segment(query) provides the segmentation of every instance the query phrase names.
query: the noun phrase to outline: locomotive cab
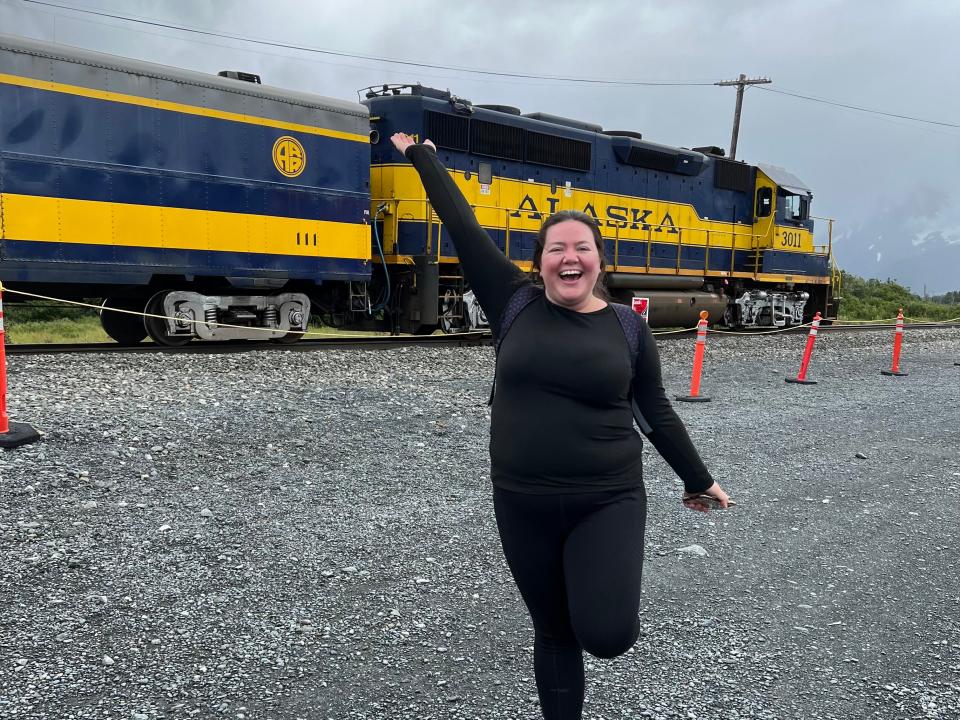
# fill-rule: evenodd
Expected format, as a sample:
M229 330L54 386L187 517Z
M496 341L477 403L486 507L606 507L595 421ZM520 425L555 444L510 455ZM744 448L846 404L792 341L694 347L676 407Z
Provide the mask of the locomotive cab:
M749 267L755 274L756 282L747 284L736 299L739 325L747 327L800 324L811 319L816 311L826 314L827 290L829 286L829 252L814 245L814 224L810 214L812 192L800 179L783 168L761 164L757 165L753 229ZM775 281L772 285L760 285L769 280Z

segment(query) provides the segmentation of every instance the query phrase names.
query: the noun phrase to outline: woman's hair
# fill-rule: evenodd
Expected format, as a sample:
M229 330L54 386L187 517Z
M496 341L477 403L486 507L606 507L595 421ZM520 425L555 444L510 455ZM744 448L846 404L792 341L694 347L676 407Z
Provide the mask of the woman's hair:
M593 291L594 295L606 300L610 300L605 281L605 267L606 263L604 242L602 237L597 219L588 213L575 210L561 210L547 217L541 226L536 237L532 263L531 277L540 285L539 272L548 229L553 226L566 221L578 221L590 228L599 254L600 272Z

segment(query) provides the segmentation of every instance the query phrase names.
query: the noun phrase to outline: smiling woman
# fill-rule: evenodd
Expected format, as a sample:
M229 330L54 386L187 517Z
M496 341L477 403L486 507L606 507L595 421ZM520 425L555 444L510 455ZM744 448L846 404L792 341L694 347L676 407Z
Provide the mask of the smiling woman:
M533 260L533 269L538 272L548 299L555 304L582 312L602 309L606 304L607 296L603 280L605 261L602 238L596 220L588 214L577 211L561 211L550 216L543 224L537 236Z
M726 508L729 498L707 471L663 391L657 347L649 328L628 309L603 299L603 247L595 219L576 212L556 212L539 228L533 264L544 286L541 291L504 255L483 228L429 141L417 145L410 136L398 132L392 138L395 148L414 164L432 205L454 243L463 271L485 312L497 341L496 391L492 400L490 449L494 507L504 553L534 624L534 667L542 711L546 720L581 718L584 691L583 651L608 659L626 652L637 640L646 504L642 473L642 441L634 429L634 420L683 481L685 506L707 512L706 495Z

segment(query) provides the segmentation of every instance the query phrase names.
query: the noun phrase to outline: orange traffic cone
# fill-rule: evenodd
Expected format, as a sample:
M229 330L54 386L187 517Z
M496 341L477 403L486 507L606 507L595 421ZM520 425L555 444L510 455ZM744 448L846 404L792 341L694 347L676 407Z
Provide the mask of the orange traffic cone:
M785 382L799 384L816 384L817 381L808 379L806 376L815 341L817 336L821 319L819 310L815 315L811 325L806 346L799 371L796 378L785 378Z
M896 322L894 341L893 356L892 366L890 370L881 370L881 374L889 376L906 376L908 373L901 371L899 365L902 343L904 325L903 312L901 308L899 310Z
M34 441L40 438L40 434L30 425L25 423L13 423L9 422L6 405L7 385L5 347L5 336L2 301L2 283L0 283L0 448L14 448Z
M707 322L708 315L707 311L701 311L697 331L694 362L689 395L685 396L676 396L676 400L684 402L709 402L711 398L700 395L700 385L708 323Z

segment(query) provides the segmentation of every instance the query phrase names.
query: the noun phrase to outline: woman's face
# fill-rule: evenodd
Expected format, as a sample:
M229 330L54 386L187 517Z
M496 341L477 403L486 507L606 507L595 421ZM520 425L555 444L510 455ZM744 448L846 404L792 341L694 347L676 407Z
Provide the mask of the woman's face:
M592 230L582 222L570 219L547 228L540 265L540 274L548 299L555 304L575 310L583 310L591 303L594 288L601 271L599 254Z

